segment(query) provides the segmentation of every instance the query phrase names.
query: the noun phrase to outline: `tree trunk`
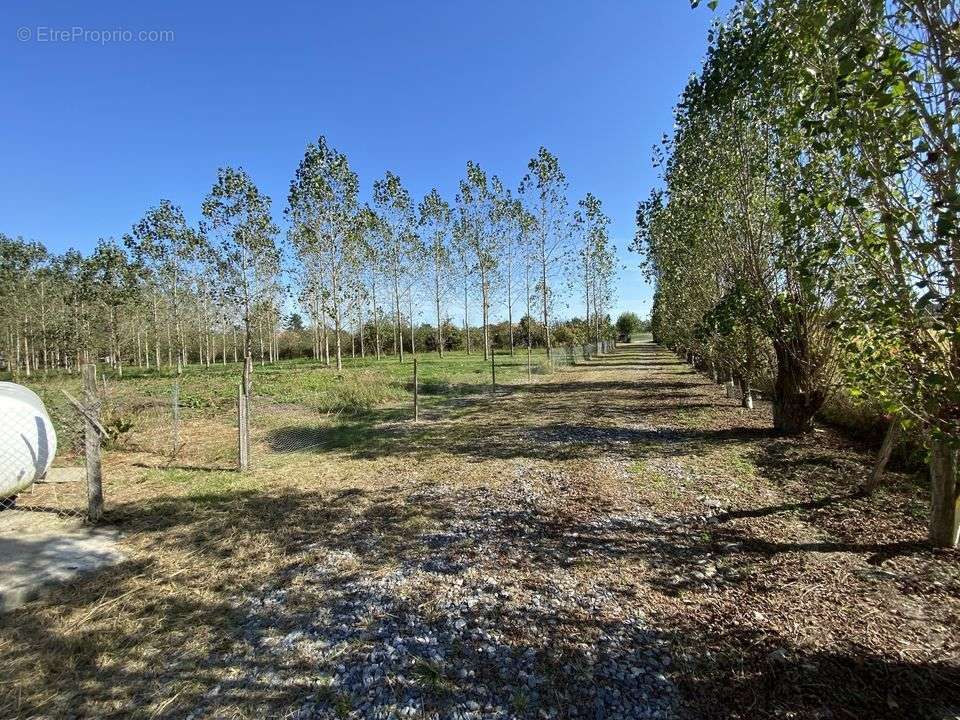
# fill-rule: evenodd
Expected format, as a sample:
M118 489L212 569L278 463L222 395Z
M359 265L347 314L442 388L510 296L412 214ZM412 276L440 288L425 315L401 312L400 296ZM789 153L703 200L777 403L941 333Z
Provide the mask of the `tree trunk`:
M956 447L952 447L944 440L935 440L932 445L930 459L930 470L932 502L930 524L930 542L937 547L956 548L960 537L960 485L957 474L958 464L958 451Z
M319 361L321 356L320 353L320 337L319 324L320 320L319 305L319 300L316 294L314 294L313 314L313 356L315 361Z
M440 358L443 359L443 344L442 325L441 312L440 289L439 262L436 263L435 270L435 289L436 311L437 324L436 331L436 338L437 350Z
M365 334L363 310L363 304L358 297L358 323L360 352L361 358L365 358L365 345L364 334Z
M330 334L329 329L326 323L326 318L324 317L322 326L323 346L324 363L326 367L330 367L330 342L329 338ZM326 314L324 310L324 315Z
M491 347L491 340L489 330L489 323L488 321L489 309L487 279L486 273L481 266L481 283L482 305L483 338L484 346L484 361L488 360Z
M527 357L527 369L528 381L532 379L532 332L531 299L530 270L529 259L525 259L525 280L526 302L526 335Z
M752 381L753 380L755 364L755 348L751 322L748 321L746 325L746 360L744 374L741 380L741 404L743 408L753 410Z
M258 334L259 356L261 367L265 366L265 353L263 337L262 318L258 318L257 326Z
M341 330L341 312L337 289L334 281L333 291L335 348L336 354L336 367L337 371L342 370L342 353Z
M412 285L409 291L409 295L410 328L411 334L411 354L416 357L415 332L414 312L412 294L413 294Z
M513 263L513 259L512 242L511 245L511 251L508 262L508 268L506 280L508 325L509 333L510 355L514 357L515 351L515 345L514 328L512 318L512 309L513 293L512 289Z
M590 309L590 284L589 261L589 252L586 247L584 250L584 283L585 319L585 325L587 329L588 337L592 329Z
M470 355L470 339L468 315L468 284L466 280L464 282L464 322L465 348L466 354Z
M778 432L789 435L801 434L813 431L813 419L822 406L826 396L825 389L815 386L814 372L804 342L793 343L789 348L782 342L775 342L774 347L777 358L777 374L774 386L773 411L775 428Z
M891 419L886 433L877 457L873 470L869 479L863 486L863 490L868 493L872 492L881 485L883 475L892 453L900 436L901 428L899 417L895 416Z
M543 312L543 321L545 337L545 343L548 357L549 357L551 348L551 342L548 311L549 303L549 296L547 282L547 266L545 242L545 237L542 242L541 255L541 274L542 290Z
M394 273L395 317L396 322L395 345L395 349L398 354L399 362L403 363L403 349L402 322L400 304L399 275L395 268Z
M374 335L376 350L376 357L379 361L381 357L381 345L380 330L379 313L376 300L376 273L375 270L372 274L372 280L371 284L372 290L372 305L374 325Z
M161 366L161 352L160 333L158 309L158 300L155 294L154 296L153 310L154 326L154 340L155 366L158 372Z

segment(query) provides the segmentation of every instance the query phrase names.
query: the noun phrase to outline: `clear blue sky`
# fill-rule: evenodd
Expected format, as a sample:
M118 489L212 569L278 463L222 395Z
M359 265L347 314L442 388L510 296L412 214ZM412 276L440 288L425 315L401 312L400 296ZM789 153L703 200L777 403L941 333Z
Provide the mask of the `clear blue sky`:
M514 186L541 143L558 155L575 198L590 190L604 201L623 266L616 309L648 310L650 293L626 247L632 236L635 206L655 181L649 150L672 125L672 108L688 75L698 67L712 13L690 9L687 0L625 0L618 2L493 2L269 3L141 2L37 2L6 2L0 12L0 158L0 231L42 241L57 252L72 246L88 251L99 237L121 236L147 207L169 197L194 219L220 165L242 165L272 198L280 221L288 183L307 143L322 134L348 157L361 178L363 193L389 167L419 196L436 185L450 200L470 158ZM172 31L172 40L138 40L140 31ZM127 31L106 38L100 31Z

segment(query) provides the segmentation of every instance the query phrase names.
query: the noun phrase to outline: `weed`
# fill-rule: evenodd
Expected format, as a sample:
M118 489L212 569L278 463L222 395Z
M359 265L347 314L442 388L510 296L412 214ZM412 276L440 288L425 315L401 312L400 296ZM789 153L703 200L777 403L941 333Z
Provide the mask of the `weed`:
M440 666L433 662L421 659L418 659L411 670L411 675L418 681L420 685L433 694L438 695L447 693L452 690L452 684Z
M523 714L529 710L530 706L530 700L526 693L521 688L512 695L511 702L512 706L515 712Z

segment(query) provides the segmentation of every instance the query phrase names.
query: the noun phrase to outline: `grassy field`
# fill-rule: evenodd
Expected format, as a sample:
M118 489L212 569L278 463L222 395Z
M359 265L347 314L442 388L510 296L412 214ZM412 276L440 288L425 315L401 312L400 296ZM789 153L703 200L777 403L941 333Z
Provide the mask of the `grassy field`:
M181 466L228 466L236 462L235 437L237 388L243 365L230 363L205 367L190 364L179 376L169 368L153 369L125 368L122 376L104 365L99 367L104 423L113 435L107 449L155 455L154 464L176 459ZM303 433L282 435L283 422L292 418L328 428L345 443L350 439L335 431L339 425L348 434L378 421L411 419L413 411L413 361L408 355L402 363L392 357L345 358L341 372L309 359L287 360L254 366L253 436L267 452L302 448L308 439ZM442 359L435 353L418 355L418 383L421 417L433 418L456 412L457 402L466 397L491 391L491 365L479 353L447 352ZM16 380L37 392L46 404L60 437L59 464L76 464L81 441L81 426L63 391L80 398L81 390L79 377L62 373L38 374ZM528 381L550 371L543 351L533 351L529 364L525 351L512 356L502 352L496 355L497 383L502 385ZM179 426L174 438L173 387L177 386Z
M254 365L255 393L280 402L295 402L309 404L319 410L356 412L366 410L386 402L407 399L411 394L413 369L412 356L406 355L403 364L395 357L344 358L341 372L310 359L283 360L278 362ZM174 381L179 381L182 387L181 397L185 406L199 408L217 407L234 401L242 367L238 362L206 366L187 365L179 377L172 369L165 366L159 370L125 367L122 376L105 365L98 366L98 372L115 398L130 401L138 399L166 398ZM467 354L462 352L446 352L442 359L435 353L418 355L420 391L425 395L446 396L475 392L489 385L491 380L491 365L478 353ZM30 377L20 375L16 381L52 398L60 388L79 393L80 378L62 372L46 373L41 371ZM506 382L527 376L527 353L519 351L513 356L501 351L496 356L497 379ZM534 350L531 359L532 374L544 372L545 356L542 350ZM0 373L0 380L13 380L9 373Z

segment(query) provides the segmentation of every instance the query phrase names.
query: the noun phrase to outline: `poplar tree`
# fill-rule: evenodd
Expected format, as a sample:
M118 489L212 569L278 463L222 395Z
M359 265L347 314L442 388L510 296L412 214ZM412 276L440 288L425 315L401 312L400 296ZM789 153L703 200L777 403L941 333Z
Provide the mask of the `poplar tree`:
M350 168L346 156L330 146L322 135L317 142L309 145L290 185L287 214L292 223L291 234L302 260L307 264L312 264L324 273L331 305L335 337L336 369L342 369L342 344L341 335L344 305L349 294L349 286L360 259L359 222L357 201L358 177Z
M380 221L377 225L380 253L391 279L393 292L395 329L394 334L397 345L399 362L403 362L403 348L401 298L404 281L410 276L411 266L415 259L418 240L415 230L415 209L410 195L397 175L388 171L383 178L376 181L373 187L373 199Z
M433 292L436 314L436 342L438 355L442 358L444 349L442 299L448 284L451 267L450 251L448 245L453 216L450 206L440 195L435 187L425 197L419 206L420 224L426 234L427 253L431 259Z
M172 365L175 355L178 369L184 364L183 298L186 293L189 275L192 266L206 248L203 236L188 224L181 209L165 198L156 207L150 208L132 228L131 234L125 238L126 245L146 268L157 291L152 301L155 361L159 368L161 342L158 294L164 294L173 327L174 344L168 343L168 365Z
M548 355L551 347L550 320L549 314L551 301L550 286L554 269L558 262L562 262L566 254L566 239L567 181L556 157L545 148L541 146L536 156L529 161L526 174L520 184L520 193L526 199L529 211L536 221L536 231L534 235L534 255L538 265L542 315Z
M490 186L486 173L475 163L470 160L467 164L466 176L460 183L460 189L456 199L463 241L473 254L473 267L478 274L481 295L484 353L484 358L488 359L492 348L489 323L493 275L497 268L498 252L498 237L493 227L496 211Z
M84 261L84 281L90 289L91 295L107 310L109 345L108 362L122 376L123 371L121 347L121 314L126 305L132 302L139 289L140 272L136 265L129 262L128 258L122 247L112 239L101 239L90 256Z
M274 240L278 231L272 219L270 198L261 193L248 174L241 168L224 167L220 169L215 184L202 203L205 233L213 238L210 250L220 272L220 289L228 297L236 301L241 309L244 331L243 358L252 358L251 352L253 311L257 304L273 290L280 267L280 252Z

